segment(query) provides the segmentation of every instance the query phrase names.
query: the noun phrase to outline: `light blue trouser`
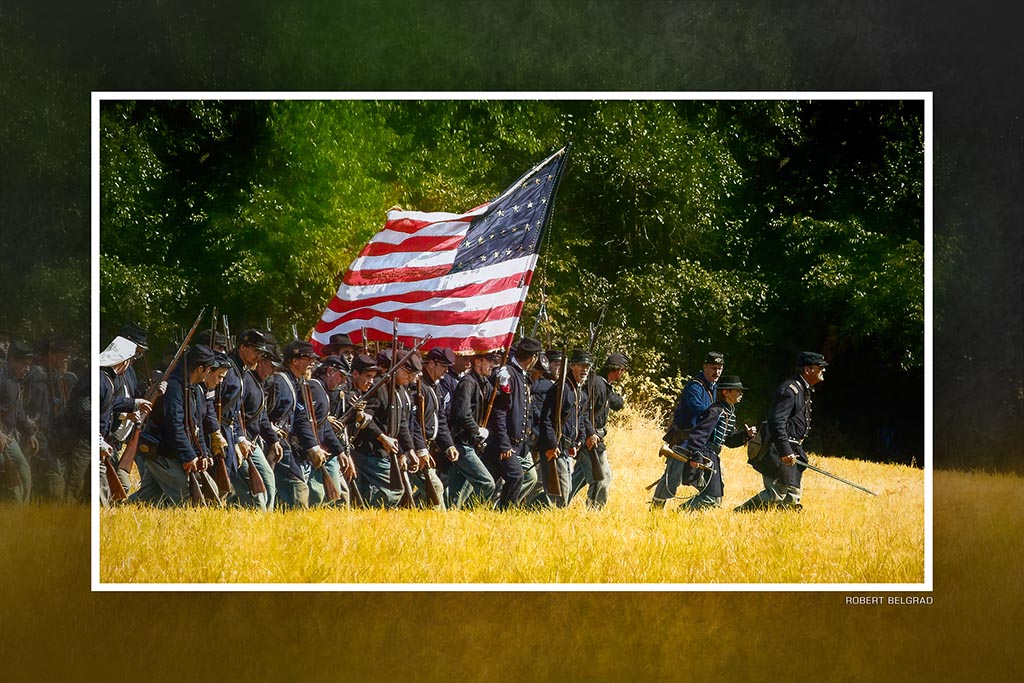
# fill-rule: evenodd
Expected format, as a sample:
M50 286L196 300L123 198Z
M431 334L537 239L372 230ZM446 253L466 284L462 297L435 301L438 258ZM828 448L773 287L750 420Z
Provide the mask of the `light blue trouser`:
M312 466L308 460L296 459L298 474L294 472L290 464L295 455L289 443L283 443L283 452L282 459L274 468L278 501L278 505L282 508L307 508L310 504L310 492L309 483L312 472Z
M65 496L65 459L57 458L53 451L49 440L44 432L40 431L37 436L39 446L37 452L30 457L30 464L35 484L33 494L33 499L41 500L62 501Z
M30 464L24 455L18 442L13 435L9 437L8 445L3 455L4 468L14 467L21 479L21 485L16 487L10 487L6 485L6 471L5 469L4 498L26 505L30 499L32 488L32 476Z
M520 506L528 505L534 496L539 488L539 477L538 468L533 466L533 456L528 448L521 451L519 455L524 472L524 477L517 504Z
M268 510L273 508L273 502L276 496L276 484L272 469L263 452L258 446L254 446L249 458L241 459L232 479L238 506ZM250 458L267 491L254 497L250 492L249 483Z
M544 493L538 497L538 502L544 507L565 507L568 503L571 492L573 465L574 460L567 453L563 453L554 458L561 494L556 496L548 493L548 465L544 459L544 454L539 455L542 459L538 466L540 470L540 479L544 487Z
M600 449L596 451L598 462L604 477L603 481L595 481L590 453L589 449L580 449L572 475L572 488L568 503L571 503L572 498L581 491L584 486L588 486L587 503L588 507L600 508L607 504L609 487L612 476L605 449Z
M310 506L338 506L343 507L349 505L349 493L347 485L342 476L339 462L336 457L332 457L326 462L321 470L313 470L309 482L309 500ZM322 479L325 474L329 477L339 492L340 496L337 500L329 504L325 502L326 494Z
M680 485L681 486L684 475L689 476L693 476L692 469L688 464L674 458L668 457L666 461L665 471L654 492L654 502L656 506L663 507L666 501L674 497Z
M365 505L369 507L377 507L394 508L398 506L402 496L402 490L394 491L390 489L390 462L388 458L356 452L353 457L357 472L356 484L359 488Z
M715 497L705 493L699 493L679 506L678 511L694 511L703 509L716 508L721 507L721 497Z
M478 502L485 503L491 498L495 491L495 483L492 476L476 452L472 445L457 443L460 454L458 460L450 464L448 479L447 504L450 509L459 509L469 504L473 500Z
M178 505L190 500L188 477L179 460L162 457L157 457L148 461L143 473L139 489L129 496L129 501L149 503L161 506Z
M800 504L802 489L787 483L784 477L772 478L766 475L762 474L764 489L741 505L735 510L746 510L775 507L790 507Z
M90 467L92 456L91 445L88 438L79 438L68 455L66 469L66 500L70 502L83 502L88 504L90 500L89 496L90 490L89 483L91 479ZM101 491L106 489L105 474L101 471L100 480L103 484ZM109 500L109 490L107 496L105 500Z
M414 498L419 506L429 509L445 510L444 491L444 486L435 468L409 475L414 491ZM433 490L440 502L440 504L436 506L431 503L427 490L428 485Z

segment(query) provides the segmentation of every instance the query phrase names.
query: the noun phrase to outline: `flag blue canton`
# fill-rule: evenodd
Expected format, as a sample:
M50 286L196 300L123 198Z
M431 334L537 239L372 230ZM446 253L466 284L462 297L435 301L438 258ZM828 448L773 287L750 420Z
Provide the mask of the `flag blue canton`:
M536 253L549 217L553 192L567 155L561 153L536 171L525 176L514 184L507 193L493 201L485 214L474 220L465 238L457 250L451 272L459 272L490 265Z

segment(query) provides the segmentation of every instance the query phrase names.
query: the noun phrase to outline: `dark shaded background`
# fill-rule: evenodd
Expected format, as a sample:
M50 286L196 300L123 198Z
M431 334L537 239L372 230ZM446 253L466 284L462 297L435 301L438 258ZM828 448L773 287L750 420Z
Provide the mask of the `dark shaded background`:
M1016 25L998 5L982 2L760 3L660 2L379 3L371 8L333 2L122 2L99 8L38 1L0 9L0 83L5 108L0 123L0 262L4 293L0 328L33 316L25 312L65 305L64 324L88 321L84 293L74 282L87 277L89 220L89 107L91 90L569 90L929 90L935 93L934 287L935 291L934 401L936 463L945 466L1023 469L1018 444L1024 428L1021 333L1022 245L1021 63ZM629 668L579 650L583 629L574 614L619 646L616 657L645 656L634 670L665 673L650 658L675 658L672 642L691 632L665 615L681 605L694 626L713 637L729 626L761 633L748 644L757 651L777 646L758 626L770 622L805 636L800 614L818 614L819 632L845 654L835 662L861 661L846 634L891 647L901 639L925 639L939 620L964 619L967 635L945 644L947 654L968 643L977 615L923 610L878 615L878 622L895 630L895 641L863 633L863 619L825 619L822 610L843 609L835 595L639 595L604 599L603 595L338 596L330 617L293 619L293 610L313 610L317 599L268 594L254 598L261 635L273 630L275 614L288 615L275 638L252 639L260 662L296 661L305 675L314 670L308 644L314 640L369 628L381 639L414 639L419 629L434 630L438 649L479 653L459 659L463 672L502 678L501 657L475 638L550 631L549 615L559 613L550 656L529 639L535 677L554 677L579 660L594 674L621 675ZM74 613L125 615L140 640L177 646L154 620L166 621L185 642L207 626L225 632L238 627L250 612L242 595L89 595L82 553L88 548L77 534L67 541L82 576L53 588L32 612L32 628L17 628L19 612L3 613L0 652L58 635L62 645L37 673L76 664L74 659L107 639L95 625L61 623L68 602L84 607ZM341 645L334 649L340 662L351 661L358 680L385 672ZM710 649L680 669L727 673L731 665ZM925 668L915 648L891 659L865 649L864 654L899 665L887 671ZM439 622L398 621L406 607L447 616ZM1004 659L973 649L967 659L991 668ZM762 673L742 664L744 648L733 642L736 672ZM4 552L24 570L34 576L31 559ZM84 532L84 526L63 525L53 539ZM823 663L810 668L819 675L843 671ZM39 625L40 614L52 616L52 633ZM357 606L357 618L332 616ZM950 587L939 575L939 600ZM33 666L24 650L15 664ZM997 654L998 642L987 639L988 653ZM936 503L946 494L937 484Z

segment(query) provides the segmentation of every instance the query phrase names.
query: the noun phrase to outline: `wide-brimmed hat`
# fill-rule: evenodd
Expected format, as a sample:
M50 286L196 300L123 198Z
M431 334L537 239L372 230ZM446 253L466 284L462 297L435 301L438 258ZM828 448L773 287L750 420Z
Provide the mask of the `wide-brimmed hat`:
M735 389L746 390L749 388L744 386L738 376L730 375L728 376L721 376L716 385L717 389Z

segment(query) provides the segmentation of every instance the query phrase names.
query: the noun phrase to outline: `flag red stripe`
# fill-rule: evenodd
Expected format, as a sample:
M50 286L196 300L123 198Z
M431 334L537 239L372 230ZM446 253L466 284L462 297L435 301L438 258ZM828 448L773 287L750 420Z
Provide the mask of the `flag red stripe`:
M401 282L414 282L443 276L450 271L452 265L440 265L423 268L406 268L348 271L344 277L343 282L351 286L362 286L386 284Z
M378 256L406 252L416 253L449 251L456 250L466 235L456 235L454 236L421 236L411 237L398 244L393 244L385 242L370 242L358 256Z
M343 300L335 296L328 305L328 309L334 312L342 313L355 308L371 308L379 303L388 302L398 302L408 304L413 304L440 297L451 298L466 298L493 293L520 286L520 280L524 278L523 272L509 276L446 290L418 291L403 294L372 297L364 297L354 300ZM525 272L524 286L528 286L531 282L533 270ZM333 326L333 322L328 325Z
M521 301L494 307L486 310L450 311L441 311L419 308L405 308L383 311L365 308L358 308L347 313L333 322L331 328L355 320L369 320L377 317L398 318L403 326L418 324L445 325L478 325L482 319L495 320L513 317L522 306Z

